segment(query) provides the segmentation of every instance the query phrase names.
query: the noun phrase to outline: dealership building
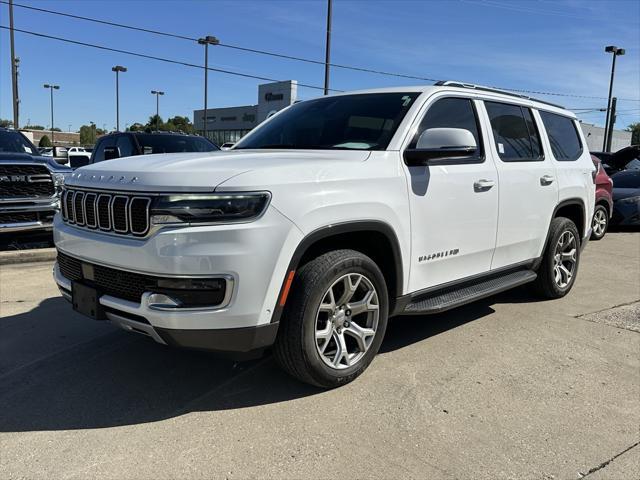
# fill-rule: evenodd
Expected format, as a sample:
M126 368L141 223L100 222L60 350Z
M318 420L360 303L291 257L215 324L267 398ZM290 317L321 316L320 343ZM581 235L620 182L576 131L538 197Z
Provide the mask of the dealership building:
M297 80L278 82L259 85L258 90L258 104L252 105L207 109L207 137L219 145L228 142L235 142L263 121L278 111L294 103L297 98ZM194 111L194 127L200 133L204 133L204 109Z

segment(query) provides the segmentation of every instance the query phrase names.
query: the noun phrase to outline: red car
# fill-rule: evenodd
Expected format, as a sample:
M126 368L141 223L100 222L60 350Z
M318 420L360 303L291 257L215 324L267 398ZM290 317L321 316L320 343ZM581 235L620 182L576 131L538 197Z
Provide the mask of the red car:
M612 213L613 200L612 199L612 188L613 182L602 166L600 159L594 155L591 155L593 162L596 167L595 178L596 187L594 216L592 222L592 231L591 240L599 240L603 238L607 230Z

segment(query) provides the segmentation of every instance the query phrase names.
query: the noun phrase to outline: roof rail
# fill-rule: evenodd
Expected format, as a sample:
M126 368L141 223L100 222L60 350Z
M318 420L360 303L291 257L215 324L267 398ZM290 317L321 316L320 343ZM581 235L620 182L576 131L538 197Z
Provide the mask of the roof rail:
M497 93L514 97L533 101L564 109L564 106L543 100L539 99L515 92L495 88L449 80L443 80L435 83L434 86L447 86L472 89L494 93Z

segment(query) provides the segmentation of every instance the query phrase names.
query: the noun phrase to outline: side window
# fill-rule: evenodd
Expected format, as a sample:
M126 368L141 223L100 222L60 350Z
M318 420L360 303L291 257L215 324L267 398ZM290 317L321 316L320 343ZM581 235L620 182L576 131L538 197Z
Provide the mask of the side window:
M537 128L530 109L516 105L484 101L490 120L494 139L500 159L504 161L537 161L543 159L541 144Z
M115 142L115 137L106 137L106 138L99 140L95 147L93 156L92 163L100 162L105 160L104 155L104 151L105 147L110 146L114 146Z
M116 145L120 153L120 157L126 157L134 155L134 147L130 138L128 135L120 135L117 140Z
M549 139L554 157L559 161L573 161L578 159L582 153L583 149L576 127L575 122L570 118L548 112L540 111L540 114Z
M430 106L423 119L414 138L408 148L415 148L419 137L426 130L432 128L456 128L468 130L472 133L478 146L478 150L471 156L461 160L462 162L481 159L483 154L482 141L479 132L477 115L473 104L470 99L460 98L444 98L437 101Z

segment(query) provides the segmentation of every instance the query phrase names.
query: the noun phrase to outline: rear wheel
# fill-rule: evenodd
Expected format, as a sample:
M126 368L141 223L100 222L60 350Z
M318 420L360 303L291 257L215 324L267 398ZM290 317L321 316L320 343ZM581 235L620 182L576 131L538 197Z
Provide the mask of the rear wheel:
M547 298L560 298L567 294L571 289L575 281L578 269L580 257L580 237L576 225L569 219L563 217L553 218L551 223L549 239L538 273L538 277L534 283L534 287L538 293Z
M601 239L605 236L608 226L609 217L607 209L602 205L596 205L592 222L592 233L590 239L596 241Z
M283 369L293 376L307 383L326 388L332 388L352 381L366 369L378 351L386 330L388 310L388 296L384 278L379 268L369 257L352 250L337 250L320 256L303 266L296 275L279 330L274 349L275 358Z

